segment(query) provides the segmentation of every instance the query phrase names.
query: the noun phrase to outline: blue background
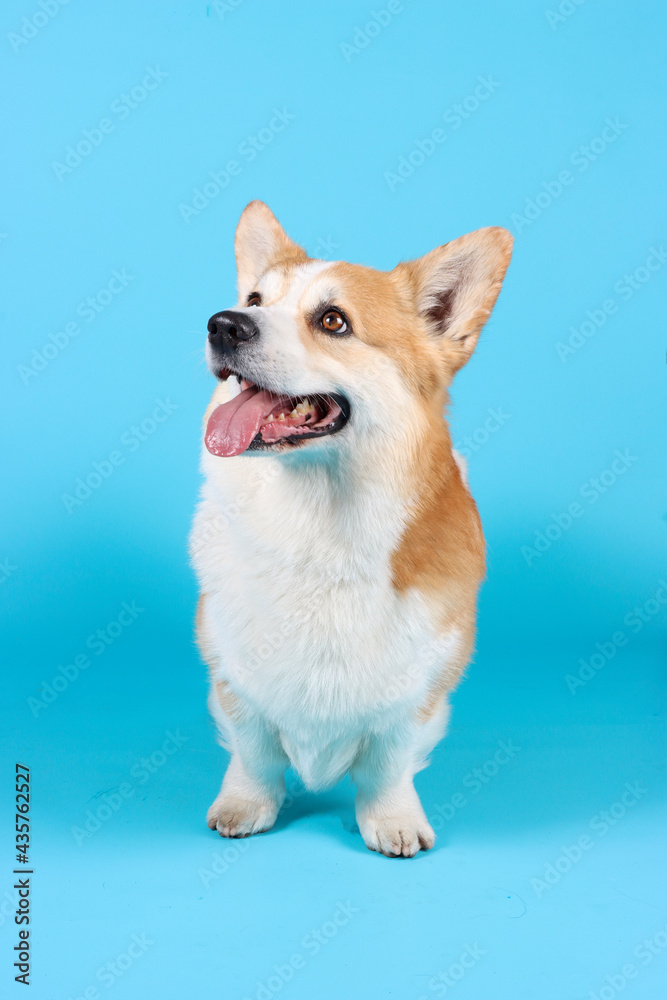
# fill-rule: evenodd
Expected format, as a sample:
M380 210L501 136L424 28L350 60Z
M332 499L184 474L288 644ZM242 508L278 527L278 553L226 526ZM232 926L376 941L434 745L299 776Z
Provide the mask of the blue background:
M2 607L5 670L0 958L3 991L22 996L12 971L13 764L20 759L33 769L33 997L138 997L383 997L610 998L623 987L628 1000L659 1000L667 977L664 736L665 692L659 649L665 621L664 398L664 290L666 269L637 271L667 237L665 202L664 4L600 2L549 4L406 0L381 29L355 38L385 1L286 5L254 0L208 6L199 2L69 3L36 30L22 22L40 10L36 1L14 0L2 10L3 204L1 216L4 448ZM311 254L387 267L482 225L506 225L518 237L505 287L473 360L455 382L451 418L456 442L471 438L470 475L489 541L489 572L481 602L478 655L455 699L452 730L416 783L439 836L435 850L408 864L368 853L353 826L353 792L347 783L318 798L297 791L273 833L234 846L206 830L205 811L217 790L224 762L205 709L205 672L190 638L197 590L186 558L186 536L197 493L200 420L213 384L201 360L206 320L234 301L233 230L242 208L251 198L262 198ZM231 159L241 170L187 222L182 207ZM115 451L123 461L68 513L63 498ZM69 171L53 166L105 117L115 126ZM101 653L86 643L133 601L142 610ZM247 137L268 128L276 108L294 116L251 161L242 151ZM616 310L563 360L558 349L609 299ZM120 976L96 972L126 950L134 933L153 942ZM156 65L166 76L126 113L118 103ZM84 654L90 663L47 704L52 679ZM438 127L448 136L421 164L413 150ZM78 844L74 830L106 802L100 827ZM606 474L604 493L590 483L613 463L617 450L628 456L623 474ZM548 528L574 502L583 511L566 529ZM494 79L493 93L481 102L472 98L480 76ZM115 269L131 276L114 297L104 293ZM287 983L276 973L294 954L304 961ZM349 903L352 916L329 937L339 902ZM76 321L79 332L56 351L51 338ZM413 171L400 183L386 179L412 153ZM595 143L609 118L618 123L613 143ZM90 321L78 306L92 295L103 308ZM157 399L173 408L167 420L150 424ZM467 947L478 956L460 978L458 960ZM176 753L160 751L169 731L180 736ZM485 428L490 408L504 414L496 431ZM572 848L583 836L592 842L577 861ZM494 761L501 740L514 754ZM453 109L469 97L465 120Z

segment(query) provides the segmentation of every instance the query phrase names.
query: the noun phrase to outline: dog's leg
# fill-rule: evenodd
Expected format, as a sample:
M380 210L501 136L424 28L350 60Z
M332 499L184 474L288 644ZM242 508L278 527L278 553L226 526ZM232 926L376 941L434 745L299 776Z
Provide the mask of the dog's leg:
M367 738L351 772L358 789L356 805L356 817L362 837L369 848L391 857L413 857L420 849L429 850L435 842L435 834L427 819L413 783L413 775L424 766L427 756L443 734L449 712L446 702L443 698L437 709L429 719L400 734L392 732Z
M356 816L361 834L368 848L391 857L413 857L421 849L428 850L435 843L435 835L427 819L413 784L413 777L411 768L400 774L387 775L384 780L380 780L374 766L365 767L355 768L354 778L358 786Z
M288 761L277 736L263 720L240 703L218 681L211 693L210 706L232 755L218 795L209 809L207 819L209 827L225 837L243 837L268 830L273 826L285 796L285 784L284 775Z

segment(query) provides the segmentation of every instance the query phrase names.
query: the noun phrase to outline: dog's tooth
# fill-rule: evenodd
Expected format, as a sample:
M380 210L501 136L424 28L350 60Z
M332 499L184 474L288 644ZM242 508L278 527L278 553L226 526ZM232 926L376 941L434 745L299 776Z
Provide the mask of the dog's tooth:
M294 419L298 416L298 412L296 407L291 411L290 415L289 413L290 418Z
M280 421L284 421L285 420L285 416L284 412L280 412L277 419Z

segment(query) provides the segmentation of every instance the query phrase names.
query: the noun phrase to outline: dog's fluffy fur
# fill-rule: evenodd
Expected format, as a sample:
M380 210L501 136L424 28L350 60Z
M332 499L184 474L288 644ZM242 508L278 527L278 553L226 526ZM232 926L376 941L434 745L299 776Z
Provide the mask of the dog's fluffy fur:
M350 415L345 427L331 435L223 459L202 449L204 485L191 536L191 553L201 589L195 634L211 676L210 709L232 756L219 794L208 811L209 826L228 838L265 831L273 825L285 794L284 770L292 765L309 789L323 789L349 773L357 787L356 819L367 847L391 856L412 856L435 841L412 781L446 728L449 696L473 651L476 594L484 573L484 541L477 510L443 415L452 376L469 358L496 299L511 256L511 235L502 228L478 229L388 273L346 263L313 260L288 237L266 205L255 200L244 210L235 237L239 298L236 313L251 314L261 333L239 349L232 371L257 385L294 396L339 392L349 401ZM312 319L321 302L337 308L349 319L353 333L338 338L324 331ZM241 389L233 379L218 383L205 418ZM212 371L218 375L219 363L209 343L206 354ZM245 305L253 292L262 296L259 307Z

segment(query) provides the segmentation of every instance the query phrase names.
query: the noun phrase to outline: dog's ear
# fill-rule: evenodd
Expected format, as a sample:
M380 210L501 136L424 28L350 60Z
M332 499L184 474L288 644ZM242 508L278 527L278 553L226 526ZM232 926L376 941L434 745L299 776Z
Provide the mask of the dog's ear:
M276 218L266 204L257 199L248 204L242 213L237 228L235 238L235 251L238 280L239 299L245 299L255 288L259 279L269 267L282 262L298 262L307 260L306 252L289 238Z
M436 249L417 260L399 264L396 271L406 276L414 294L416 307L425 320L431 334L438 339L449 367L454 372L464 365L473 352L481 330L495 303L511 257L513 238L507 230L499 227L488 227L470 233Z

